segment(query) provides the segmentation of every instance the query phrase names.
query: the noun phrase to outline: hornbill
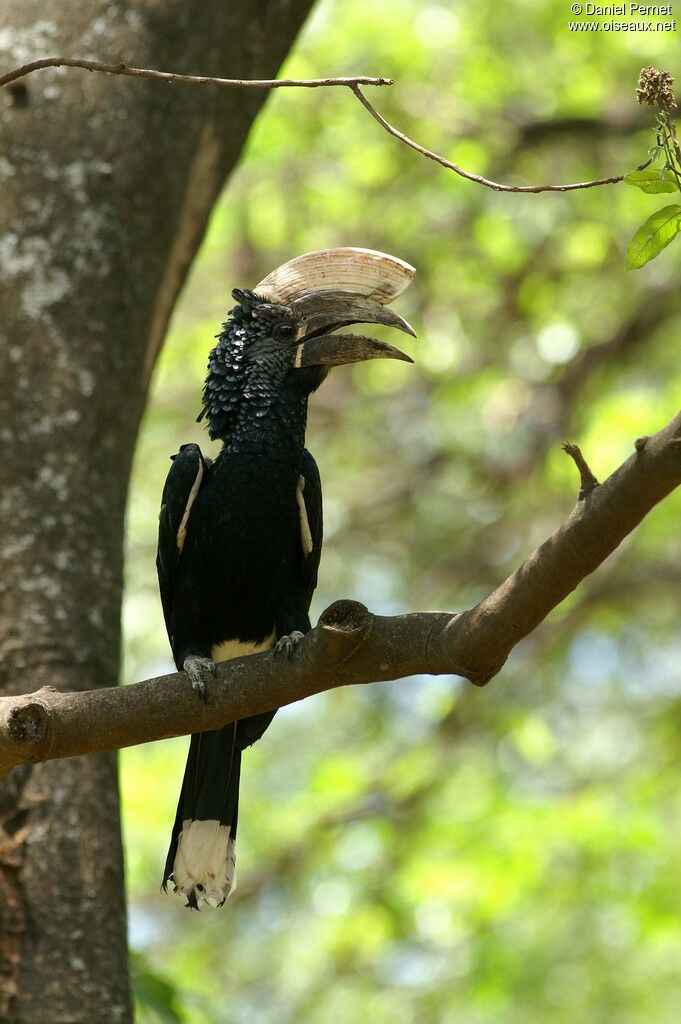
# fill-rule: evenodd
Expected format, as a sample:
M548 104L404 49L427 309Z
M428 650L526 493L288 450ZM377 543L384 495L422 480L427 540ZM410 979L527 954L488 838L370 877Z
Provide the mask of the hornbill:
M215 462L205 458L197 444L184 444L174 457L163 491L160 515L157 566L165 622L177 669L184 670L201 696L217 662L270 650L290 656L310 625L308 613L317 578L322 540L322 497L318 466L304 446L308 399L333 366L377 358L412 359L386 343L362 336L331 333L338 328L360 323L386 324L414 335L407 321L385 307L408 286L415 269L394 257L361 248L340 248L305 254L279 267L251 290L234 289L235 304L210 354L200 419L207 417L210 437L223 443ZM191 909L221 906L233 890L241 752L261 737L277 709L192 736L163 879L164 889L169 881Z

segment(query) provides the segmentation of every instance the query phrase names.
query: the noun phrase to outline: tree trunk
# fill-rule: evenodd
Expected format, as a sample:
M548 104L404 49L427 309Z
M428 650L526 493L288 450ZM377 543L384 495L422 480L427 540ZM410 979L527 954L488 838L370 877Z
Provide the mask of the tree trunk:
M149 378L173 306L224 178L235 162L266 92L175 85L53 68L16 82L0 95L0 565L0 692L17 693L48 685L71 690L115 682L118 662L124 514L130 463ZM106 1024L131 1021L125 936L125 909L115 756L104 755L39 765L16 771L0 788L0 1019L25 1024ZM13 0L0 14L0 67L6 71L28 60L58 54L115 61L185 73L257 78L274 76L310 6L310 0L202 0L55 0L46 6L36 0Z

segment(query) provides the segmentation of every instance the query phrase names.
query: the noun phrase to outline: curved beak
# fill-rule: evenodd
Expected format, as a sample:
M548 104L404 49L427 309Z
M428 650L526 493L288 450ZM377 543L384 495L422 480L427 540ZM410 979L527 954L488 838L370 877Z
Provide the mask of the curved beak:
M326 334L307 339L297 345L294 367L298 368L310 366L329 366L342 365L379 358L391 358L413 363L410 356L383 342L365 336Z
M303 339L338 328L360 323L374 323L394 327L414 337L416 332L406 320L376 300L350 292L325 290L314 292L293 301L290 306L303 323Z
M302 322L302 333L297 347L295 367L318 365L340 365L377 358L391 358L414 362L409 356L387 344L367 337L352 335L337 335L329 333L335 329L355 324L380 324L395 328L415 337L415 331L405 319L374 299L349 292L338 290L325 290L311 293L291 302L291 307Z

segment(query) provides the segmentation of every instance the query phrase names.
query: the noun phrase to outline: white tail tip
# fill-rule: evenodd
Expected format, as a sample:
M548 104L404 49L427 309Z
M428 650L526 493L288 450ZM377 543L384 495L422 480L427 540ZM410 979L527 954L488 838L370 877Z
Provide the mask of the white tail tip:
M186 905L198 910L203 906L214 908L220 907L236 888L235 841L230 834L230 826L221 825L217 820L197 821L185 820L180 836L172 873L176 892L185 899Z

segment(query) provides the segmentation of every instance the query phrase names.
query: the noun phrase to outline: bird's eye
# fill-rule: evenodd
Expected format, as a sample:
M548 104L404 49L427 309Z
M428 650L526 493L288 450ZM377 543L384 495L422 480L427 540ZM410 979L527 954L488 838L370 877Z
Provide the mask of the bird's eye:
M272 333L275 340L278 340L286 342L293 340L296 334L296 329L294 325L289 323L280 323L275 326Z

